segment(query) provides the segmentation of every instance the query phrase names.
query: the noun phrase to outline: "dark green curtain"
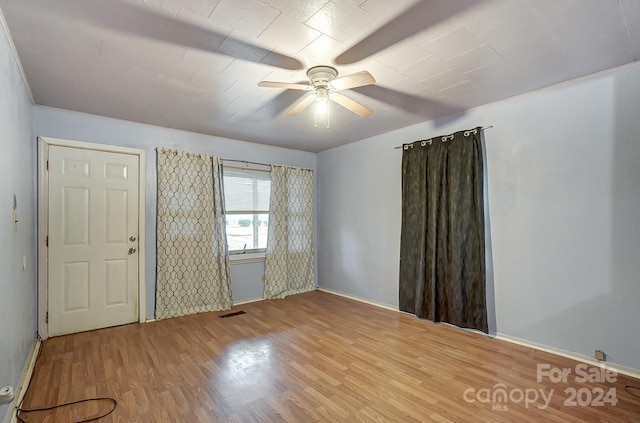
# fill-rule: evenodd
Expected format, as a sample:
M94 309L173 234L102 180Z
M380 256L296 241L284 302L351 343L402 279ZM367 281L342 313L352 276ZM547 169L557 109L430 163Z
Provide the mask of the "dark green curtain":
M483 158L481 140L481 127L476 129L408 144L403 151L402 166L402 216L399 300L400 310L437 322L447 322L460 327L471 328L488 333L486 299L483 177Z

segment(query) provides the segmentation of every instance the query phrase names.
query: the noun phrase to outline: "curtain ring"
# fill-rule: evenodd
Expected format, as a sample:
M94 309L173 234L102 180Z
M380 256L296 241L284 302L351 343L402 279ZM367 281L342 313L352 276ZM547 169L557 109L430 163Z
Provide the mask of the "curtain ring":
M477 134L477 129L472 129L474 130L469 130L464 132L464 136L467 137L472 133Z
M409 145L406 144L403 146L404 150L408 150L409 149Z
M426 146L426 141L421 141L421 145L422 147Z

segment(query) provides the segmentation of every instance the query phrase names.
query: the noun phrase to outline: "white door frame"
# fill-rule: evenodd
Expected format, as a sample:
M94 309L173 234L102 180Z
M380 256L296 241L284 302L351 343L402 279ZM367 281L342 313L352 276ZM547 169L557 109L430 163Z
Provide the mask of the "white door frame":
M48 232L49 181L47 169L49 146L58 146L84 149L89 150L137 155L139 160L139 212L138 255L138 297L139 323L146 322L145 269L145 173L146 166L144 150L131 148L45 137L38 137L38 244L38 333L42 339L48 339L48 325L47 321L48 303L48 257L46 244Z

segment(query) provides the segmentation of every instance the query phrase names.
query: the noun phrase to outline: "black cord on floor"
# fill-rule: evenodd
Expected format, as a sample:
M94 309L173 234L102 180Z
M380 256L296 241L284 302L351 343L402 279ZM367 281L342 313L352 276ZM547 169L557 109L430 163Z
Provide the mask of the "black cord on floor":
M110 415L117 407L117 402L114 398L106 397L89 398L67 403L54 405L49 407L30 409L22 409L21 407L24 400L24 395L22 400L15 409L16 417L17 421L24 423L28 423L20 417L20 413L25 413L43 411L48 411L63 407L77 404L92 401L108 401L112 403L112 409L105 414L95 417L75 422L73 423L84 423L94 421ZM34 372L35 374L35 369L44 349L44 342L38 333L36 336L39 341L40 339L40 348L34 364ZM25 396L34 378L32 373L32 376L25 390Z
M116 399L111 398L89 398L67 403L46 407L41 408L27 409L17 408L17 421L24 423L29 423L20 417L20 413L25 413L43 411L48 411L56 409L63 407L91 401L109 401L112 403L112 407L109 411L102 415L87 419L74 422L77 423L84 423L94 421L100 419L109 415L116 409L117 405Z
M635 397L640 398L640 395L637 393L632 392L632 390L637 390L640 394L640 387L631 385L626 385L624 388L626 392Z

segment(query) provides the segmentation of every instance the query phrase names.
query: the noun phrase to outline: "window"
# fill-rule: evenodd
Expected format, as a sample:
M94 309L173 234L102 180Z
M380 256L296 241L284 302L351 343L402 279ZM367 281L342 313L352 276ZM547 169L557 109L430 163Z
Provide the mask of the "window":
M238 163L239 168L229 164L223 165L223 182L225 202L226 226L228 245L230 255L253 253L264 253L266 249L268 229L269 207L271 184L269 166L254 166Z

